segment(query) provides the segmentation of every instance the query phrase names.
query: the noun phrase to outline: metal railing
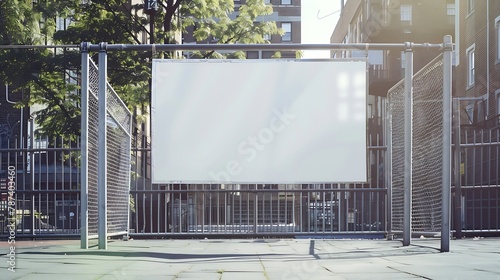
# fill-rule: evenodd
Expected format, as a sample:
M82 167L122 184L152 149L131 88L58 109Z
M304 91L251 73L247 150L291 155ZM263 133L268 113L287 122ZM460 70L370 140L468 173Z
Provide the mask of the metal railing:
M172 238L216 236L221 237L251 237L274 236L303 237L341 237L358 235L376 237L382 237L391 230L388 200L390 195L386 186L385 158L386 146L370 146L369 151L369 183L357 184L248 185L151 185L147 177L137 176L132 179L131 198L130 233L135 237L168 237ZM19 148L11 142L8 147L0 148L0 195L2 199L0 205L0 235L7 235L6 188L7 179L6 171L10 165L15 167L17 188L15 192L16 208L16 236L29 238L38 237L80 237L80 199L79 142L67 142L50 139L33 140L33 148ZM500 177L498 166L500 159L499 128L488 130L480 129L463 131L461 147L463 155L461 202L462 232L471 235L500 233ZM141 153L145 160L144 166L133 166L137 169L148 170L149 149L133 149L131 154ZM484 174L488 174L489 182L484 181ZM383 142L380 138L374 144ZM133 162L137 162L137 158L133 156Z
M79 142L66 142L61 139L44 139L30 141L30 148L18 148L15 142L4 143L8 147L0 149L0 235L6 235L14 224L17 235L33 237L38 236L52 236L56 237L78 235L80 227L80 190ZM7 170L16 170L12 177L15 187L10 201L15 205L9 204L9 195Z
M148 172L148 148L140 150L146 159L145 163L135 163L142 166L145 173L135 174L132 180L130 205L132 210L130 229L137 236L203 236L208 234L230 236L246 234L251 236L270 235L316 236L349 233L384 233L391 230L390 219L392 214L390 204L392 192L387 186L389 179L386 148L380 142L378 146L369 148L369 181L363 184L272 185L152 185L144 175ZM72 216L77 221L80 214L79 203L80 177L71 175L75 164L79 168L77 160L69 164L67 158L74 159L75 152L72 147L48 145L42 149L48 154L60 152L63 159L46 158L47 166L68 166L72 168L43 168L43 164L34 160L36 151L8 146L0 151L2 173L15 161L19 189L16 190L16 229L20 235L30 237L47 235L60 236L65 234L79 236L79 222L72 223ZM105 51L153 51L194 50L320 50L405 50L409 57L413 49L443 49L451 55L451 38L443 44L317 44L303 45L285 44L259 45L108 45ZM100 45L82 44L89 51L100 51ZM0 193L3 197L8 193L4 186L5 181L0 181ZM7 48L36 48L36 46L10 46ZM42 178L58 178L44 184ZM498 212L498 199L496 205L489 208ZM37 230L36 223L46 226ZM0 234L7 234L2 225ZM31 179L38 172L38 179ZM487 230L499 231L498 227ZM65 47L79 47L73 44ZM31 184L23 177L29 177ZM35 188L37 182L42 188ZM474 230L481 230L481 224ZM470 215L464 215L465 219L469 219ZM1 173L0 180L6 177ZM444 189L450 184L444 184ZM476 203L476 197L471 200ZM73 201L77 202L75 209ZM4 207L0 212L5 213Z
M460 157L454 156L457 162L459 177L456 176L454 182L454 189L456 198L454 201L455 228L458 234L472 234L472 235L489 233L494 234L500 233L500 127L488 129L470 126L466 126L461 130L454 132L460 134Z
M131 190L139 210L133 215L131 224L135 232L134 236L205 236L209 235L232 236L238 235L255 236L273 236L326 235L352 233L379 233L382 237L386 231L386 216L387 194L386 189L376 188L371 189L365 184L264 185L205 185L174 185L160 186L151 190Z

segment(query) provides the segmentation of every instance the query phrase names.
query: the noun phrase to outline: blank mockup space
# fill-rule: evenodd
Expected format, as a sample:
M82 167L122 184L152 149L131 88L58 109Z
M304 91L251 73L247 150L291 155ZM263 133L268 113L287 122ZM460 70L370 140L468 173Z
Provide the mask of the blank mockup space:
M326 182L366 182L366 61L301 60L153 60L152 158L154 183L303 183Z

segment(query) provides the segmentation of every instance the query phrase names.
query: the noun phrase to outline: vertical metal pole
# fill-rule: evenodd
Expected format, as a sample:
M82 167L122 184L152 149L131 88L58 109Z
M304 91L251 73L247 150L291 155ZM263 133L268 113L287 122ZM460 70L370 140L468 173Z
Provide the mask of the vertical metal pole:
M30 164L29 168L30 168L31 189L31 193L30 197L31 201L31 223L32 221L31 228L31 234L35 236L35 181L34 160L34 154L36 154L32 151L27 152L28 155L29 153L30 159ZM30 125L30 132L29 130L30 135L29 144L31 149L35 148L34 147L34 119L29 119ZM21 147L23 147L24 140L21 140ZM22 128L21 131L22 133Z
M258 232L258 194L260 193L256 192L255 194L254 211L254 234L257 234ZM264 200L263 198L263 202L264 204ZM257 184L256 187L257 189Z
M441 252L449 252L450 234L451 229L450 224L451 176L451 133L452 114L451 110L452 100L452 38L449 34L444 37L443 50L443 129L443 143L442 164L443 168L442 177L442 214L441 237Z
M404 139L404 158L405 156L404 165L404 207L403 230L403 246L409 246L411 238L411 222L412 214L411 216L412 204L412 143L413 133L412 129L413 109L413 56L412 43L407 43L406 44L405 57L406 61L405 70L405 79L404 83L405 87L405 106L404 115L405 121L404 132L405 130Z
M127 214L127 225L126 229L127 231L126 236L126 240L130 239L129 233L130 235L130 222L131 216L130 211L131 213L130 207L130 203L131 195L130 190L131 192L131 180L130 175L127 179L128 191L128 198L127 196L129 208ZM132 151L132 143L131 145L132 139L132 114L130 111L129 126L127 141L127 145L128 151ZM128 161L130 164L131 160L131 156L132 157L131 153L128 153ZM135 199L134 208L137 203L137 199L136 201Z
M386 113L387 111L385 134L386 132L386 140L385 138L387 148L385 158L385 163L386 169L384 176L385 187L387 187L387 194L386 198L387 204L387 213L386 217L387 225L387 230L392 236L392 112L390 106L389 107L390 99L389 101L390 96L388 96L388 103L386 100Z
M107 100L106 101L107 64L107 60L106 43L99 43L99 53L98 74L99 78L98 87L98 100L99 132L98 141L99 145L98 154L98 249L107 249L107 171L107 144L106 125L107 117L106 106Z
M81 87L81 138L80 142L81 156L81 168L80 173L81 180L80 203L80 214L81 212L80 221L80 229L81 249L88 249L88 114L89 104L88 100L89 96L88 94L89 90L89 58L88 47L90 43L83 42L81 45Z
M455 221L455 237L458 239L462 238L462 222L461 199L461 149L460 144L461 140L460 133L461 135L460 126L460 100L457 98L453 100L453 118L455 122L454 131L455 140L454 159L455 157L454 165L454 169L455 201L455 209L454 213Z

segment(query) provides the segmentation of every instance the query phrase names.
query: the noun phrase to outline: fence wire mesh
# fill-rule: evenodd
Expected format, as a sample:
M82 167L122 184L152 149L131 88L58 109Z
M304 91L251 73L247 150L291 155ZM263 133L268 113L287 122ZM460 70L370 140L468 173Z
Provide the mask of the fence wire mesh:
M441 54L413 76L413 114L412 123L413 127L412 170L412 231L421 232L436 232L441 230L441 200L442 178L442 147L443 123L442 119L443 85L443 66ZM391 113L392 153L392 230L398 231L403 229L404 207L403 203L404 187L404 111L405 93L404 83L400 82L388 91L389 105Z
M111 86L107 83L107 111L108 117L106 121L107 125L107 162L108 162L106 174L107 178L107 231L109 235L122 234L128 231L130 176L130 147L131 143L130 132L132 115ZM98 115L98 69L95 63L90 59L89 68L89 112L88 137L89 157L88 202L89 236L97 236L98 212L98 150L105 147L98 147L98 124L99 120Z

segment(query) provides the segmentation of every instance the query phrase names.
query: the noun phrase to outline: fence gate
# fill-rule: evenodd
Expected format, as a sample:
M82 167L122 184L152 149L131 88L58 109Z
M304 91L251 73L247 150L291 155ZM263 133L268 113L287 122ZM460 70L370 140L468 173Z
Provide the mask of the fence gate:
M99 238L99 249L105 249L107 236L128 234L130 175L131 125L132 117L130 112L118 96L106 79L106 59L105 52L101 52L99 56L101 72L90 58L84 46L82 46L82 167L81 207L82 209L81 248L88 248L88 239Z
M412 232L436 234L441 231L441 206L442 176L443 168L442 157L443 149L442 145L443 139L443 62L441 54L413 76L414 95L413 104L413 137L412 204ZM403 231L404 203L404 168L405 164L404 143L405 84L402 80L388 91L391 128L392 182L392 231Z

